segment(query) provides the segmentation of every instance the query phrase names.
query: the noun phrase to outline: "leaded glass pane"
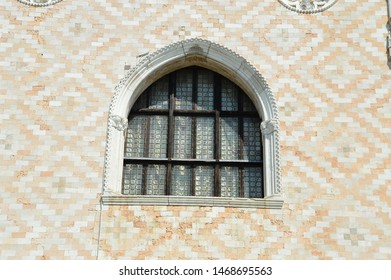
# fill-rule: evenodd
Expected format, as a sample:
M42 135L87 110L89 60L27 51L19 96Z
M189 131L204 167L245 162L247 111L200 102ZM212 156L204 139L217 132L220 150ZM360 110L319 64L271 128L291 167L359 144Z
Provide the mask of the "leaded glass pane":
M162 165L149 165L147 168L147 179L146 186L147 190L146 191L147 195L164 195L165 193L166 171L166 166Z
M243 141L244 145L243 150L243 157L245 160L256 161L261 161L262 150L261 146L260 123L259 119L255 118L243 118Z
M224 111L238 111L238 97L237 88L233 83L226 79L222 79L221 92L221 110Z
M132 109L133 113L135 111L141 110L139 109L147 108L147 94L142 94L137 100L133 106Z
M238 167L230 167L226 166L221 168L221 196L224 197L238 197L239 195L239 172Z
M142 165L130 164L126 164L124 168L123 181L123 194L128 195L141 195L142 179Z
M178 72L176 80L176 95L175 108L178 109L182 109L191 110L192 108L192 80L193 78L191 69L186 69L179 72Z
M221 159L228 160L234 160L238 159L238 143L239 145L238 136L238 118L229 117L225 118L221 118L221 145L220 147Z
M214 157L214 118L210 117L200 117L196 119L196 159L213 159Z
M199 166L195 168L195 195L198 196L213 196L214 194L214 167L208 166Z
M168 77L165 77L159 80L151 86L149 98L150 100L149 108L152 109L168 109L169 98L168 89Z
M247 167L249 168L244 168L244 195L245 197L254 198L261 198L262 196L262 168L260 167Z
M185 166L182 165L178 166L174 166L172 172L172 185L171 189L172 195L187 196L191 195L191 178L192 174L190 166Z
M248 112L256 112L256 109L254 105L250 99L247 95L243 94L243 111Z
M130 119L129 122L127 130L127 137L125 145L125 156L128 157L142 157L144 152L145 120L146 120L144 116L135 116Z
M207 70L200 70L198 73L198 82L197 107L198 110L213 110L214 108L214 84L213 73Z
M174 158L191 158L192 156L191 145L192 147L192 118L190 117L185 117L179 116L175 118L174 143Z
M154 158L167 158L167 144L168 118L165 116L150 116L150 126L149 153L149 157Z

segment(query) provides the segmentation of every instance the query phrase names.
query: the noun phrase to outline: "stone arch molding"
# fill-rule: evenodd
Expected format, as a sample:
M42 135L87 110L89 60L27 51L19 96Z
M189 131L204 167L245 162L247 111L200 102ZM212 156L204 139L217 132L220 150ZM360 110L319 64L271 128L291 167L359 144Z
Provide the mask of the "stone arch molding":
M110 105L109 114L103 184L103 200L109 203L127 204L128 196L121 196L123 156L124 150L124 134L127 124L127 117L131 108L139 96L155 81L169 73L188 66L198 66L210 69L226 77L243 89L254 103L263 121L261 127L264 152L264 186L265 197L259 204L267 208L282 206L280 198L281 191L280 182L279 139L278 110L272 93L264 79L255 68L241 56L222 46L206 40L196 38L182 41L169 45L147 56L128 72L115 88L115 92ZM148 198L140 196L140 201Z

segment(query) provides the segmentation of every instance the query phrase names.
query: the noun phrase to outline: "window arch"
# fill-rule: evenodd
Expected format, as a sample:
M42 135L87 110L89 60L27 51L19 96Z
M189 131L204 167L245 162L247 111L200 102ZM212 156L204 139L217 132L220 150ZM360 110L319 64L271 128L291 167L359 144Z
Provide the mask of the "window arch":
M221 46L202 39L190 39L170 45L149 55L130 71L117 87L110 106L106 148L102 202L106 204L116 204L181 205L200 205L246 207L269 208L280 208L282 204L280 182L278 120L278 110L273 96L264 79L245 59L233 52ZM168 108L148 108L157 104L152 103L145 103L146 108L142 109L138 105L145 91L150 91L156 81L167 79L169 85L170 73L178 73L188 70L212 73L216 72L212 76L220 77L221 83L232 83L236 89L242 92L241 96L247 96L255 108L255 112L263 122L256 124L261 140L261 162L246 162L244 157L221 163L222 159L215 157L211 159L197 159L197 153L194 149L189 152L196 156L186 160L174 157L175 149L167 153L167 158L149 157L144 162L138 156L129 154L125 148L125 141L133 122L127 120L137 108L145 111L150 109L159 110L165 110L165 114L177 105L169 100L160 102ZM246 193L244 182L236 192L240 195L231 195L221 196L221 182L216 182L221 176L214 176L213 196L198 196L196 184L190 183L190 196L186 195L177 196L172 190L172 178L181 167L180 174L191 174L190 178L195 178L196 167L212 166L215 171L217 162L221 165L238 168L243 171L245 167L262 167L261 190L261 194L251 195ZM148 171L149 163L166 166L171 165L171 175L163 175L165 190L154 195L148 195L147 178L157 172ZM171 131L175 131L174 127L176 123L186 122L186 118L196 119L191 125L193 130L197 128L197 122L201 122L201 117L207 119L207 115L201 114L208 113L216 119L215 115L217 110L223 115L230 111L219 110L216 106L209 112L197 112L193 108L188 112L184 112L176 122L174 113L171 122ZM122 188L126 176L134 180L138 175L134 176L128 175L138 173L145 178L138 179L141 186L137 192L135 187ZM144 168L126 167L127 164L148 166ZM181 133L175 136L175 132L171 138L187 136ZM238 178L243 181L247 180L246 176L242 174ZM180 105L186 106L187 102L185 96ZM237 119L249 116L243 116L232 116ZM220 133L217 128L213 133ZM235 166L239 160L243 162ZM168 155L173 156L168 161ZM199 96L192 95L192 99ZM189 160L196 161L189 164ZM185 148L180 148L183 153Z
M125 141L123 187L122 193L128 195L170 195L263 198L263 189L262 148L260 130L261 121L256 110L251 101L241 89L224 77L212 71L198 67L190 67L172 72L156 81L139 97L129 114L127 131Z

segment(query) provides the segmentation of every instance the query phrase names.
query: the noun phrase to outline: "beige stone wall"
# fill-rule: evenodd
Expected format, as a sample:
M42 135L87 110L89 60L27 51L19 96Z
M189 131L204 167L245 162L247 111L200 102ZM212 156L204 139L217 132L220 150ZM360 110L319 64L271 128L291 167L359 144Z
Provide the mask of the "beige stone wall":
M82 1L66 0L49 7L30 7L14 0L0 2L0 181L2 189L0 196L0 259L7 259L211 259L391 259L391 180L390 165L391 73L386 57L387 15L386 1L340 0L325 12L308 15L296 13L285 8L276 0L254 1L138 1L116 0ZM141 54L152 52L177 41L196 37L206 39L227 47L248 60L265 78L277 101L280 117L281 164L284 205L280 210L185 206L100 206L108 112L114 89L128 68L136 65Z

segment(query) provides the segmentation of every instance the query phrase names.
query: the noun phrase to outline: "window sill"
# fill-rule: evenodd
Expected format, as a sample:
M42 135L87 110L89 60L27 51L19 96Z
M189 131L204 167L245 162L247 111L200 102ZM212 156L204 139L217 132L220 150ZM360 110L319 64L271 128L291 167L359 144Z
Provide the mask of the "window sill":
M221 207L249 208L262 209L281 209L284 201L279 197L271 197L260 199L241 198L219 197L172 196L140 196L118 195L105 195L101 197L103 205L126 205L130 206L134 205L165 206L198 206Z

